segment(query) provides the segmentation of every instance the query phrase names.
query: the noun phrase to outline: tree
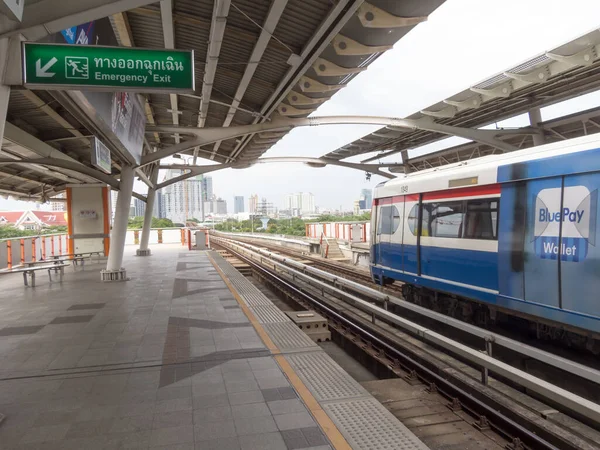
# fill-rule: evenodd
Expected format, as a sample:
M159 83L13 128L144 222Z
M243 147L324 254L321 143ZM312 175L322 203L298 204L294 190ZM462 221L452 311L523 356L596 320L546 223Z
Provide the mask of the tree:
M45 234L53 234L65 233L69 232L67 226L51 226L42 229L42 233Z
M15 227L11 225L4 225L0 227L0 239L5 239L10 238L30 236L39 234L34 230L22 230Z
M171 220L166 218L160 218L152 217L151 228L170 228L175 226ZM128 226L129 229L139 229L143 228L143 224L144 218L139 216L130 218L129 217Z

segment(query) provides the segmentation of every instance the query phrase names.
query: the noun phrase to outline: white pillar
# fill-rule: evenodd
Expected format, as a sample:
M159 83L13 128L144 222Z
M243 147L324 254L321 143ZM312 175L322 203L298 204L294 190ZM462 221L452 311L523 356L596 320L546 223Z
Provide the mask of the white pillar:
M533 140L534 146L542 145L545 144L545 138L543 130L544 129L539 126L542 121L540 108L533 108L528 111L530 126L538 130L540 132L533 135Z
M153 188L149 188L148 191L143 225L139 248L136 252L137 256L148 256L152 253L148 247L151 224L153 216L153 210L156 194L156 190Z
M2 84L3 80L0 80L0 145L2 144L9 100L10 94L10 86ZM6 65L8 61L9 39L5 38L6 39L0 39L0 73L5 74Z
M134 178L134 172L132 167L127 165L122 165L119 191L115 212L113 227L111 234L110 247L106 270L102 272L102 281L109 281L126 280L126 275L125 270L122 266L125 242L130 209Z

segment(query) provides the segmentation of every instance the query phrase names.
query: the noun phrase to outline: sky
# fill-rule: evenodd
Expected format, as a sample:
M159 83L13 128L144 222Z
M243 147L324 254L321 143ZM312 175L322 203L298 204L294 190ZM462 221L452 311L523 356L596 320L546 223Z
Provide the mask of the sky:
M464 0L448 0L430 16L428 21L419 25L354 79L312 115L374 115L404 117L438 102L484 79L600 26L600 2L596 0L508 0L500 1ZM340 167L311 168L297 163L261 164L242 170L228 169L212 174L214 193L227 201L229 213L233 211L233 196L245 196L246 208L249 195L257 194L281 208L285 194L295 192L313 192L316 206L323 208L351 210L362 189L371 188L385 179L375 175L367 183L364 172ZM337 125L293 129L263 156L321 156L379 128L375 126ZM599 105L600 95L593 94L542 110L543 120ZM0 209L31 208L31 203L0 199ZM518 117L500 125L521 126L526 124L526 118ZM439 149L441 144L437 144L412 152L411 156ZM456 138L449 138L445 144L463 142ZM136 190L143 192L145 188L136 184Z

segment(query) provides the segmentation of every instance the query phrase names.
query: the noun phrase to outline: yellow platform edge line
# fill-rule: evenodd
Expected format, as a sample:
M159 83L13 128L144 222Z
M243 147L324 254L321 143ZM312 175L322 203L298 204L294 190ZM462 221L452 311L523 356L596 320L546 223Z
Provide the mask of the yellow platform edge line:
M240 295L228 278L217 264L211 255L207 252L209 259L227 286L265 345L272 353L277 363L285 374L292 385L319 425L320 427L336 450L351 450L352 448L334 423L308 389L296 373L280 350L273 342L254 315L245 304Z

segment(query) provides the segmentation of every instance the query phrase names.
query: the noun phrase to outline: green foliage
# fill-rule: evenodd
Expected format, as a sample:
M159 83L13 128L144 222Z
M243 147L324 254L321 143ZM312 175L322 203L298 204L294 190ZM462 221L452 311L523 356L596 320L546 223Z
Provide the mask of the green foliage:
M12 226L8 225L3 225L5 226L0 226L0 239L4 239L18 237L30 236L38 234L35 230L21 230Z
M366 213L359 215L338 216L334 215L322 215L315 219L310 220L306 222L318 222L316 223L323 222L357 222L370 221L371 217L371 212L366 212Z
M52 226L45 228L40 232L43 234L56 234L67 233L68 229L67 226Z
M52 226L44 228L40 230L22 230L10 225L0 226L0 239L4 239L21 237L36 236L48 234L58 234L67 232L67 226Z
M170 219L152 217L151 228L170 228L175 226ZM128 225L128 229L142 229L143 225L144 218L139 216L137 217L129 218Z
M220 224L215 224L215 229L219 231L236 232L248 233L253 231L256 233L264 233L294 236L305 236L306 231L305 227L306 223L315 222L370 221L370 212L359 216L340 216L324 215L314 220L304 220L299 218L283 219L270 219L266 230L258 229L263 226L258 217L254 218L254 229L250 220L238 221L234 219L230 219Z

